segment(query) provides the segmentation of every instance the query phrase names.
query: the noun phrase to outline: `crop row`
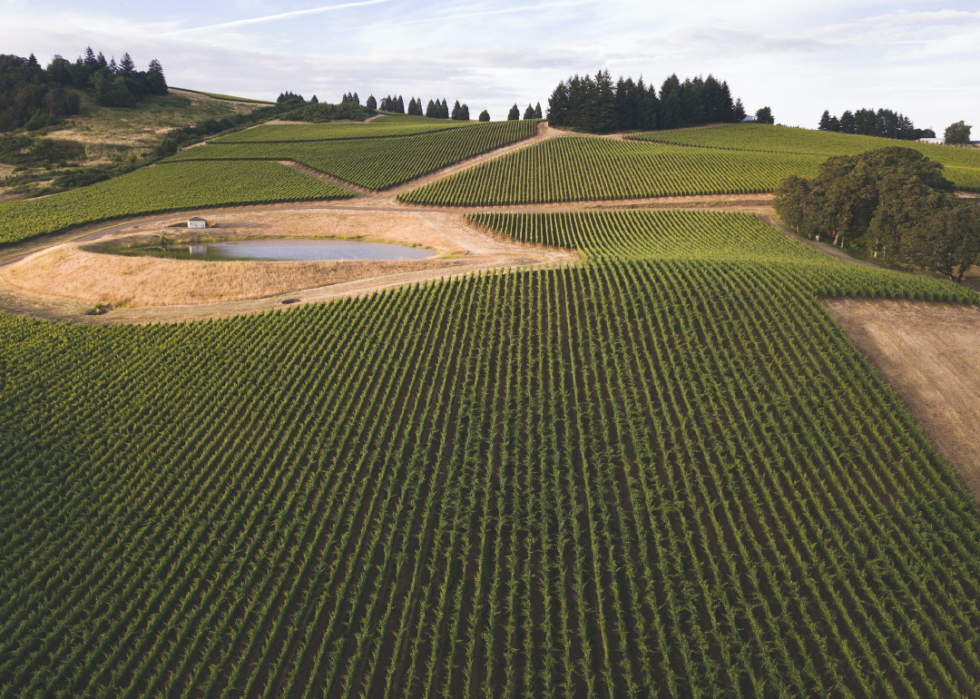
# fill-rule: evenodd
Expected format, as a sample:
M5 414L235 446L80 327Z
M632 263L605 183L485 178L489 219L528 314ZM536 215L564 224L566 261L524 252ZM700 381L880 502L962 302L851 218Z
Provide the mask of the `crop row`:
M609 252L575 268L497 273L277 313L184 325L86 327L0 317L0 679L0 696L132 697L725 696L970 697L980 680L980 513L901 405L816 301L811 274L845 264L812 265L784 247L773 260L712 257L733 235L752 236L754 224L724 216L672 214L643 220L632 231L624 214L555 219L543 236ZM699 245L705 257L657 259L656 245L629 260L629 241L666 235ZM874 270L855 268L856 277L836 277L849 293L873 287ZM546 224L496 219L532 239Z
M400 195L399 199L408 202L433 205L480 206L599 200L633 199L665 196L768 192L787 174L813 175L820 157L793 154L735 153L718 150L675 147L583 137L565 137L547 140Z
M292 168L276 163L248 162L232 168L223 163L200 162L161 165L141 169L129 174L87 187L37 199L0 203L0 243L9 243L87 223L134 215L147 214L171 210L286 201L337 199L353 196L348 190L301 173Z
M474 156L534 136L537 130L537 122L528 120L483 124L411 137L296 143L211 144L186 150L173 157L170 161L205 160L292 160L360 186L377 190L388 188Z
M420 117L390 117L384 116L365 123L339 122L300 124L267 124L233 133L213 140L212 143L259 143L320 141L407 136L479 125L474 122L455 121Z
M880 269L861 268L839 262L783 235L754 215L720 212L631 210L599 212L551 212L528 214L486 212L468 214L468 221L522 243L577 249L589 259L622 261L675 259L692 261L715 260L721 263L741 267L751 263L790 279L796 287L818 296L862 296L872 298L909 298L973 304L980 303L980 295L968 289L936 279Z
M980 150L883 138L760 124L737 124L698 129L687 129L651 132L626 136L630 140L707 148L761 152L791 153L813 155L853 155L865 151L890 147L901 147L915 149L931 159L944 164L947 168L947 177L962 189L980 190Z

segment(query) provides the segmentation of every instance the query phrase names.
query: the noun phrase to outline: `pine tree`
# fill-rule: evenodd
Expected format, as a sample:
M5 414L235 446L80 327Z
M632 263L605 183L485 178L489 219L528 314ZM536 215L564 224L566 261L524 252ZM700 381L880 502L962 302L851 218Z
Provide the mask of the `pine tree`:
M523 119L526 120L534 118L534 108L529 104L524 112Z
M135 65L127 51L123 56L119 64L119 70L123 75L128 76L135 72Z
M313 104L319 104L319 101L316 95L314 94L310 100L310 103Z
M107 67L110 72L114 74L120 72L120 68L116 64L114 57L111 58Z
M31 53L28 60L28 65L32 68L38 68L39 66L38 62L34 54Z
M519 120L520 116L520 112L519 109L515 103L510 110L508 114L508 120Z
M830 127L831 123L831 116L829 110L825 110L822 115L819 121L818 130L828 131L832 129Z
M405 114L404 102L402 96L398 96L397 100L394 106L395 113L401 114Z
M377 110L377 101L373 94L368 97L366 104L367 108Z
M739 97L735 103L734 108L734 112L733 116L735 121L740 122L744 120L746 116L745 109L741 99Z
M358 94L356 92L354 93L353 94L353 101L355 105L360 106L360 102Z
M678 128L681 124L680 99L680 81L675 74L666 79L661 88L659 97L660 107L658 128L667 129Z
M451 113L451 120L460 120L460 108L461 110L460 104L458 100L456 100Z
M538 119L542 119L543 118L542 109L539 101L536 105L534 112L534 118Z
M98 68L99 64L98 60L94 52L90 46L86 48L84 62L84 66L91 68Z
M460 112L459 119L463 121L469 121L470 117L468 105L464 103L460 108Z
M448 104L445 98L444 98L441 105L440 116L443 119L449 119L450 115Z
M100 51L97 57L98 67L101 68L105 68L109 66L105 58L103 53Z

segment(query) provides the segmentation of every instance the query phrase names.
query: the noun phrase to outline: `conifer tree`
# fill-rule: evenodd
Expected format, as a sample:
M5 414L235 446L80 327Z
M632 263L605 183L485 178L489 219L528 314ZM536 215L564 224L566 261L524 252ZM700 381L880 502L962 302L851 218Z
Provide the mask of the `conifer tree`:
M438 118L438 112L434 102L430 99L427 106L425 116L429 118Z
M119 70L123 75L128 76L135 72L135 65L127 51L123 56L119 64Z
M520 120L520 113L519 109L515 103L510 110L508 114L508 120Z
M377 101L373 94L368 97L366 103L366 107L370 109L377 109Z
M524 112L523 119L526 120L534 118L534 108L529 104Z
M451 120L460 120L460 104L458 100L456 100L451 113Z
M543 118L541 105L539 101L536 105L534 112L534 118L538 119L542 119Z
M485 109L480 113L479 117L479 121L482 122L488 122L490 121L490 117L489 112Z
M470 121L470 116L468 106L467 104L463 104L460 109L459 120L466 121Z
M440 117L444 119L449 119L450 115L448 104L445 98L442 101L440 113Z
M405 112L404 104L402 96L398 96L397 101L395 102L393 111L400 114L404 114Z

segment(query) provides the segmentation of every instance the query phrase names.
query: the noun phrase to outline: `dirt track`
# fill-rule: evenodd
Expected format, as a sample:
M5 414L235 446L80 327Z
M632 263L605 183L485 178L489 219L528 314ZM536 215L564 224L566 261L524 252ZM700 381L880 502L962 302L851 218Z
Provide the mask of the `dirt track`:
M980 308L952 305L897 301L835 300L825 302L826 307L854 342L908 406L927 436L954 467L964 486L980 501Z

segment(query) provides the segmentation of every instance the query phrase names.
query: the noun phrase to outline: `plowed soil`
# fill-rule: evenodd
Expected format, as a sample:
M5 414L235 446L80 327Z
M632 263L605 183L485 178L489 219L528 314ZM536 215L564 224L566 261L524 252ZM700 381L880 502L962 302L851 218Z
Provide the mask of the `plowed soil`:
M861 351L865 354L910 409L923 430L940 452L955 468L964 486L980 501L980 308L951 305L896 301L835 300L825 302L826 307Z

